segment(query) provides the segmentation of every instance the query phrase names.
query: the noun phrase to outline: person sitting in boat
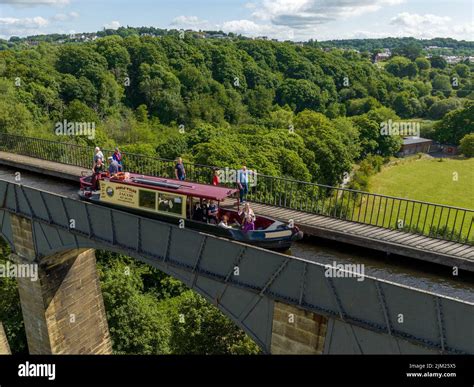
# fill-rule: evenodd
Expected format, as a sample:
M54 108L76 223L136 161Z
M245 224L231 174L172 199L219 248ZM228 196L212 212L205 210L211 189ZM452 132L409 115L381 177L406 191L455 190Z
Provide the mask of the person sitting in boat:
M207 218L209 223L213 224L217 224L218 222L218 214L219 210L217 205L214 200L211 200L209 205L207 209Z
M247 202L246 202L243 207L238 213L241 218L242 224L247 216L248 217L252 218L252 221L255 222L256 218L256 217L253 210L251 208L249 203Z
M253 217L249 215L248 215L246 216L245 216L242 228L243 232L245 233L249 231L254 231L255 229L255 225Z
M202 203L202 207L203 215L201 221L205 223L209 222L208 221L208 204L206 199L204 199Z
M119 173L119 166L117 162L117 161L114 160L113 157L108 157L108 161L109 165L108 171L111 177L113 177L117 174Z
M196 203L195 207L194 208L192 219L196 221L200 221L200 223L203 219L204 213L203 215L203 210L200 204L201 203Z
M226 213L222 218L218 225L220 227L228 229L232 228L231 224L230 226L229 223L229 217Z

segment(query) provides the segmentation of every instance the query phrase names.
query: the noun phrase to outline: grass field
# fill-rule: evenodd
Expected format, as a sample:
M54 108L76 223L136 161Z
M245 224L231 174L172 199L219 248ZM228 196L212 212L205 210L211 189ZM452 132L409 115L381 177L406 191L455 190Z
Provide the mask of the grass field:
M370 192L374 193L474 210L474 159L445 159L441 162L430 157L414 158L399 160L384 168L381 172L370 179L369 188ZM473 242L473 212L467 212L447 209L437 206L428 206L417 204L389 202L388 207L391 214L397 214L396 219L403 220L398 228L417 229L423 234L432 235L437 235L444 238L457 240L459 238ZM372 204L368 198L364 212L378 214L383 207L375 199ZM389 227L394 227L392 222Z
M370 178L369 188L370 192L447 205L474 209L474 158L468 159L444 159L440 163L439 159L427 158L417 159L416 157L400 161L398 165L387 166L378 174Z

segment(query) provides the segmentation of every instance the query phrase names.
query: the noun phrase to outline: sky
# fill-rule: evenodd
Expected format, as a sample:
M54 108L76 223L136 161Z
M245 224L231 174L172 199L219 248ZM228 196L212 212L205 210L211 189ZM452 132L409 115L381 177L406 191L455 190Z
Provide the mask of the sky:
M250 37L265 36L282 40L293 40L297 41L313 39L321 40L357 38L371 38L411 36L419 38L448 37L474 41L474 0L193 0L6 0L0 0L0 38L7 39L12 36L24 36L40 34L93 32L107 28L117 28L121 26L150 26L169 29L218 30L243 34Z

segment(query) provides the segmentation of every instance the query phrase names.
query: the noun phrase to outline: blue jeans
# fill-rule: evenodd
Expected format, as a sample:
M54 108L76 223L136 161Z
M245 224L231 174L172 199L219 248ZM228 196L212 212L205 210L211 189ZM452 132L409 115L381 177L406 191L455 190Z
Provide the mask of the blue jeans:
M241 183L242 188L240 188L240 200L241 204L245 199L246 194L247 196L248 190L248 183Z
M183 176L179 176L178 178L180 181L184 181L185 179L185 175L181 175Z

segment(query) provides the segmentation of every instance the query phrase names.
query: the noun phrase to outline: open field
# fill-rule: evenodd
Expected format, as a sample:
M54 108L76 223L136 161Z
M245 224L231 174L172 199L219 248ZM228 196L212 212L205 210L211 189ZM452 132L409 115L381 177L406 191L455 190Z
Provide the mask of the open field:
M441 162L433 158L411 159L401 160L398 165L393 165L385 168L378 174L370 178L369 192L417 200L466 208L474 209L474 158L468 159L445 159Z
M441 162L436 159L427 157L419 159L414 157L400 161L384 168L381 172L371 178L369 187L370 192L379 194L432 203L469 209L474 211L474 159L445 159ZM442 206L429 206L414 202L403 202L387 200L377 197L362 198L362 204L354 212L362 217L372 219L367 223L374 223L372 216L383 219L375 221L385 227L416 230L421 233L444 238L458 240L473 240L473 212L446 208ZM383 220L389 212L387 219L388 224Z

